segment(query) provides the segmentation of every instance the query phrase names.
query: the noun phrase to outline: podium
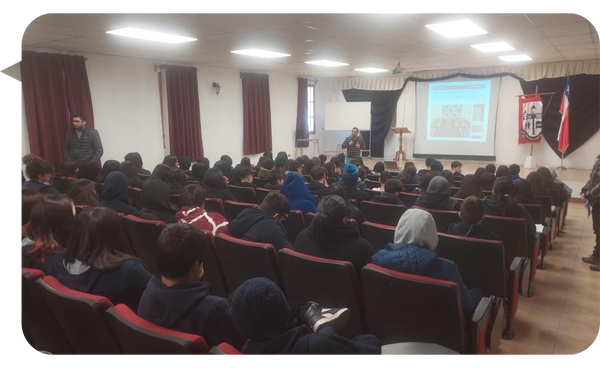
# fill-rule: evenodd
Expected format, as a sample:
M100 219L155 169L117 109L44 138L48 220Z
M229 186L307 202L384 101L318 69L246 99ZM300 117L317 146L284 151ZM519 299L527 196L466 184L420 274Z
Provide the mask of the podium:
M406 161L406 156L404 151L403 150L403 143L402 138L404 133L405 134L411 133L409 129L405 127L392 127L390 130L398 134L399 136L399 150L396 152L395 161L399 162L400 156L401 154L403 162L404 161Z

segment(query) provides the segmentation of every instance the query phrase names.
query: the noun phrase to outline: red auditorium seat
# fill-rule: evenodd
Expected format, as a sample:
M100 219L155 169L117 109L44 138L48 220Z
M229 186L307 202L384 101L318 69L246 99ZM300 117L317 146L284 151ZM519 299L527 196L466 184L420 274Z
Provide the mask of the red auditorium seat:
M213 346L209 352L209 354L232 355L241 355L242 353L234 347L229 344L226 343L222 343L217 346Z
M255 189L256 195L256 203L260 205L264 199L269 193L274 192L280 192L277 190L273 190L262 188L257 188Z
M289 241L293 244L295 241L299 233L306 228L305 223L304 217L301 211L297 210L291 210L288 214L288 218L281 223L285 228L287 232Z
M144 265L148 271L160 278L160 273L156 266L156 244L158 237L164 228L166 223L162 221L144 219L131 215L126 215L122 221L125 226L125 230L128 236L137 256Z
M142 205L140 195L141 197L141 189L132 187L128 187L129 196L129 200L133 206L137 208L139 210L141 210L143 206Z
M206 212L213 212L218 213L224 216L225 216L225 212L222 199L217 198L206 198L204 203Z
M417 199L417 198L421 196L421 194L405 192L401 192L399 195L400 200L404 203L407 209L411 208L415 203Z
M246 187L230 185L228 187L229 190L237 200L237 201L247 203L257 203L257 196L254 188L250 187Z
M421 209L430 213L433 217L435 221L437 230L439 232L446 232L448 225L462 221L458 214L458 211L440 210L435 210L421 207L417 206L412 207Z
M403 193L412 193L414 189L418 188L419 184L404 184L403 182Z
M362 189L362 191L368 194L369 198L369 200L373 200L376 196L382 194L380 193L382 192L371 189Z
M254 203L246 203L234 201L226 200L223 204L225 212L225 216L229 222L234 219L244 210L248 208L258 208L258 205Z
M388 243L394 243L395 226L392 226L374 223L372 222L366 221L361 224L361 233L362 237L368 241L373 247L376 252L380 250L385 248Z
M77 178L63 177L55 176L51 176L49 180L49 183L60 193L65 194L71 189L72 183Z
M304 215L305 225L307 229L310 225L312 221L316 216L318 214L311 212L309 212Z
M455 194L456 195L460 188L457 186L453 187L450 187L450 195L452 198Z
M372 222L392 226L396 226L398 223L401 216L406 210L406 206L380 203L369 201L362 201L360 204L360 209L364 215L366 220Z
M364 181L367 187L367 188L371 189L375 188L379 188L381 185L381 184L377 179L377 181L365 179L367 180Z
M367 174L367 179L374 181L379 181L380 176L373 174Z
M254 176L253 180L253 184L254 184L259 188L264 188L267 183L268 183L268 179L263 178L259 178L256 176Z
M221 264L216 253L214 238L211 233L203 232L203 234L206 238L206 248L204 249L203 258L204 278L212 285L211 294L220 297L226 298L229 294Z
M149 179L150 175L148 174L138 173L138 176L141 181L147 181L145 180Z

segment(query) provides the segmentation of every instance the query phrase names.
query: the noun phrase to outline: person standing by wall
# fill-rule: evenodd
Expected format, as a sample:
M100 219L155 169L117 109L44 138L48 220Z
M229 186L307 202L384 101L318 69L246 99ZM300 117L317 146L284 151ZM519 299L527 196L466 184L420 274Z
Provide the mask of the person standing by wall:
M68 129L66 135L64 145L64 160L77 162L86 161L98 162L103 154L103 149L101 140L98 131L92 127L86 126L86 119L84 115L76 114L71 117L72 128Z
M582 258L583 262L591 264L590 269L599 272L600 270L600 252L599 248L600 240L600 155L598 155L590 175L590 179L587 183L581 190L580 196L583 201L588 201L592 208L592 212L593 230L594 230L596 243L592 255Z
M359 134L358 128L354 127L352 130L351 136L347 137L343 143L342 146L343 149L347 149L346 163L350 163L353 158L361 156L361 149L365 149L366 147L365 143L363 139Z

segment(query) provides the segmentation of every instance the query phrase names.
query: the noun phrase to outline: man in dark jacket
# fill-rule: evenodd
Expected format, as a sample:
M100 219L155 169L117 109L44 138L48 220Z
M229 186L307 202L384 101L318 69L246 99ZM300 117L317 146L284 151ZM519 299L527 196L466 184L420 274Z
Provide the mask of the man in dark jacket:
M349 163L353 158L361 156L361 150L366 148L366 145L363 139L359 134L358 128L354 127L352 130L351 136L348 136L344 141L342 145L342 149L347 149L346 163Z
M235 219L230 221L228 227L229 234L235 237L256 242L269 243L273 245L277 251L284 248L293 248L288 238L287 232L281 222L287 219L290 208L289 201L281 194L277 192L272 192L267 195L261 204L258 209L254 208L249 208L242 211Z
M67 131L64 144L64 160L77 162L84 161L99 161L103 153L103 149L101 140L98 131L91 127L86 126L86 119L84 115L79 114L72 117L72 127Z
M148 283L138 306L138 316L166 328L202 336L207 342L209 347L226 342L241 350L245 340L232 319L230 302L226 299L210 295L211 284L203 280L203 250L205 246L205 239L201 234L200 230L189 224L180 223L168 225L162 232L157 241L157 268L163 276L159 279L153 276Z
M582 258L583 262L591 264L590 269L593 271L600 271L600 251L599 247L600 241L600 155L598 155L595 162L591 173L590 174L590 179L581 190L580 197L591 205L592 209L593 227L596 243L591 255Z
M388 179L381 185L384 185L384 191L382 191L380 195L375 196L372 201L374 202L381 203L397 205L404 205L404 203L400 200L398 196L403 189L403 186L401 181L397 179Z
M306 185L308 189L312 195L317 195L322 197L328 186L327 179L327 174L326 176L327 169L321 166L313 166L310 172L311 180L313 180Z
M501 240L498 236L480 225L485 217L485 207L483 201L479 198L475 196L470 196L462 201L460 208L459 216L462 220L462 222L450 224L446 231L448 234L490 240Z

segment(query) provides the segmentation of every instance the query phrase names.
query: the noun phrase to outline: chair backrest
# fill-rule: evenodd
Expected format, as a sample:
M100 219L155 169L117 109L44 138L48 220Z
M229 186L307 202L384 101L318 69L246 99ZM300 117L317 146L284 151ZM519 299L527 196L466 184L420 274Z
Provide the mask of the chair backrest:
M351 312L350 320L342 330L336 332L344 336L351 338L364 332L365 328L361 293L352 262L326 259L299 253L289 249L283 249L278 252L278 258L283 282L286 292L287 300L293 302L305 302L314 301L323 306L334 308L349 308Z
M55 187L58 192L61 193L65 194L66 193L71 189L72 183L72 182L77 179L73 178L55 176L51 176L49 181L52 186Z
M130 308L123 304L119 304L113 308L106 309L106 319L121 348L125 354L203 354L208 353L208 347L204 339L198 335L190 334L168 329L157 325L146 320L136 315Z
M420 185L418 184L403 184L403 193L410 193Z
M519 218L514 218L486 215L484 220L481 225L487 229L498 235L504 246L505 265L508 269L514 257L520 256L529 258L528 251L526 229L526 224L525 219Z
M234 186L236 185L229 185L228 188L229 190L237 200L237 201L247 203L257 203L257 196L254 188L250 187Z
M237 349L231 345L227 343L222 343L217 346L213 346L209 352L209 354L228 355L242 355L242 353Z
M169 201L174 204L175 204L179 207L181 207L181 201L180 194L171 194L169 197Z
M75 205L76 214L78 214L82 212L86 209L90 208L90 206L88 205Z
M450 187L450 196L453 197L458 192L460 188L457 186L453 187Z
M421 196L421 194L415 193L401 192L399 195L400 200L404 203L407 209L412 207L415 203L417 199Z
M458 286L453 282L446 281L402 273L377 266L373 264L367 264L362 270L362 282L368 331L377 336L383 345L401 342L427 342L439 344L461 353L465 351L464 320Z
M219 259L217 255L213 235L208 232L202 232L206 239L206 247L203 254L203 261L204 277L211 285L211 295L213 295L226 298L229 294L223 270Z
M379 181L380 176L373 174L367 174L367 179L374 181Z
M381 186L381 183L377 180L378 181L366 179L365 182L366 185L368 189L377 188Z
M552 200L552 205L559 207L563 206L562 205L562 203L560 203L559 190L556 188L548 188L549 193Z
M246 280L257 277L267 277L283 288L277 262L277 257L275 249L272 244L253 242L244 240L221 234L216 234L215 239L216 253L221 263L229 293L231 293Z
M288 214L288 219L282 222L282 224L285 228L287 232L289 241L293 244L295 241L299 233L306 228L303 213L299 210L291 210Z
M376 252L380 250L385 248L388 243L394 243L395 226L392 226L374 223L372 222L366 221L361 224L361 236L369 242L373 247Z
M53 354L68 354L73 352L62 329L47 306L39 289L35 281L46 276L42 271L35 269L22 268L22 291L21 295L22 307L22 329L27 340L36 350L47 351Z
M504 247L502 242L438 233L439 242L436 251L439 257L451 260L455 263L464 282L470 288L477 288L483 291L486 296L494 295L502 298L507 297L506 292L506 269L504 255Z
M107 324L104 311L114 305L105 297L85 293L73 290L63 285L54 276L46 276L36 282L48 307L60 326L75 354L116 354L121 352L116 340Z
M399 205L386 204L369 201L362 201L360 204L360 209L364 215L366 220L372 222L392 226L396 226L402 214L406 211L406 207Z
M141 210L143 206L142 207L141 198L141 189L132 187L128 188L129 195L129 199L132 205L138 209L139 210Z
M433 217L435 221L437 230L439 232L446 232L448 225L462 221L459 216L457 211L439 210L435 210L416 206L413 208L418 208L426 211L430 213Z
M230 221L236 218L244 209L249 208L258 208L258 205L254 203L246 203L227 200L223 202L225 213L225 217Z
M541 206L543 210L543 216L546 217L550 217L552 212L552 198L549 196L541 196L535 195L536 199L539 201Z
M156 276L160 278L160 273L157 268L156 263L156 244L158 237L166 225L163 221L151 220L144 219L131 215L126 215L122 221L125 226L125 230L129 238L137 256L144 265L146 269Z
M527 210L533 221L537 224L542 224L544 223L543 214L543 210L540 204L519 204L522 206Z
M253 180L253 184L260 188L264 188L265 185L269 182L268 179L262 178L258 178L256 175Z
M318 214L311 212L309 212L304 215L305 225L307 229L310 225L312 221L316 216Z
M204 203L206 212L215 212L225 216L225 212L222 199L217 198L206 198Z
M371 189L366 188L368 189L362 189L362 191L368 194L369 198L369 200L373 200L374 197L381 194L381 193L382 192Z
M269 193L274 192L279 192L278 190L274 190L262 188L257 188L255 189L256 197L256 203L260 205L264 199Z
M152 175L148 174L138 173L138 176L141 181L145 181Z

